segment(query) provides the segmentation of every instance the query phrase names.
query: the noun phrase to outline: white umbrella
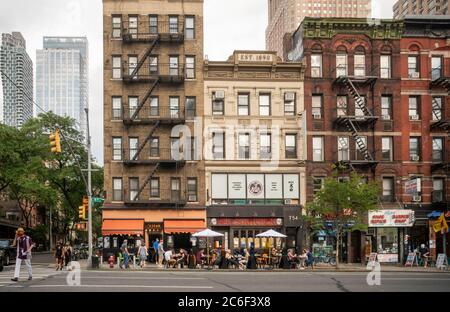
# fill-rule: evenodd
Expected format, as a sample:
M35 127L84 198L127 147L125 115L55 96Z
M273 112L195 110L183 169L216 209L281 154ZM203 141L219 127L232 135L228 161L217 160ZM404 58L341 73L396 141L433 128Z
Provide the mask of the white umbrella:
M207 238L212 237L223 237L224 235L224 234L213 231L209 229L205 229L205 230L195 233L191 236L196 237L203 237ZM209 265L209 249L208 240L207 242L207 255L208 267Z
M256 235L256 237L260 237L275 238L286 238L287 236L271 229L269 230L264 232ZM268 245L268 250L269 264L270 262L271 256L270 243L270 239L268 242L269 246Z

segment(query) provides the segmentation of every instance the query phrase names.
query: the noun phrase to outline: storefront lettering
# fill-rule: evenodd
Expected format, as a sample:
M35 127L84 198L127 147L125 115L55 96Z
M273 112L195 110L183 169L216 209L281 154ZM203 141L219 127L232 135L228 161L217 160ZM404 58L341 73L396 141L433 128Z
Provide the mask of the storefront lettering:
M369 212L369 227L385 227L394 226L408 227L413 225L415 220L414 215L414 211L410 210L385 210L381 211L374 212L374 211Z
M221 226L278 226L282 224L279 224L281 219L280 218L277 222L277 218L217 218L216 225Z
M271 54L238 54L238 59L239 61L252 62L272 62L273 60L273 55Z

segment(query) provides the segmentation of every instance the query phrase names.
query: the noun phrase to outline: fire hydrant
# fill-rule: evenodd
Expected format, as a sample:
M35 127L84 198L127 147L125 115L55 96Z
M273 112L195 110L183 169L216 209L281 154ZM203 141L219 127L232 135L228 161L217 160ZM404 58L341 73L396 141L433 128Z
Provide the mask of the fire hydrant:
M108 261L110 268L114 268L115 260L115 258L112 254L108 259Z

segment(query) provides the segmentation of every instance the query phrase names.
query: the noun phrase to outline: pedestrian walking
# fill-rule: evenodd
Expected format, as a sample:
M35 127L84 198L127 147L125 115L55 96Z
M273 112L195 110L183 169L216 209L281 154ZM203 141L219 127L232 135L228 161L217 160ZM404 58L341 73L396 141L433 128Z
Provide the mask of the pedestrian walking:
M147 249L145 245L146 244L142 244L139 248L138 250L138 254L140 259L140 267L143 268L145 267L145 262L147 258L148 254Z
M158 247L158 266L161 267L163 262L164 256L165 251L164 250L163 242L162 238L159 242Z
M152 245L153 249L153 253L152 262L158 263L158 252L159 240L160 239L156 238Z
M71 261L73 251L71 246L70 242L67 242L65 246L63 251L64 261L64 265L67 269Z
M62 270L63 266L64 254L64 248L62 240L59 240L56 246L55 251L56 269L56 271L61 270Z
M128 249L127 240L124 240L122 245L120 249L122 253L124 260L123 266L120 267L122 268L129 268L129 253Z
M32 280L31 252L34 246L30 237L26 235L23 228L17 228L16 235L14 240L13 247L17 246L17 255L16 259L14 277L10 280L17 282L19 278L22 261L26 264L28 271L28 280Z

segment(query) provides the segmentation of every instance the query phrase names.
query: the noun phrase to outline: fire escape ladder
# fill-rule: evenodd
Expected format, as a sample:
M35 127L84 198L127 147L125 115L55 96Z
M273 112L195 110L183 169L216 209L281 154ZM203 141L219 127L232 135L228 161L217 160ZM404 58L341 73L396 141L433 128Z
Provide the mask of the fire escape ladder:
M153 40L149 47L147 49L144 53L139 59L137 64L130 76L132 76L129 78L133 78L136 77L137 74L140 69L143 65L146 60L150 55L152 53L153 49L158 42L159 40L158 38L154 40Z
M139 197L140 195L146 187L158 169L160 165L158 162L147 177L144 183L134 198L133 201L136 201Z
M354 99L355 100L355 104L363 111L365 116L372 116L371 112L367 109L366 104L363 98L361 97L352 81L348 78L344 78L344 82L346 87Z
M436 120L440 120L441 116L438 115L437 112L441 111L441 107L437 101L436 98L433 98L432 103L432 112L434 117L436 117Z
M154 80L150 88L147 92L142 100L139 104L132 116L131 119L131 120L135 120L139 114L140 111L143 107L145 103L149 98L153 91L155 89L159 82L159 78L158 78Z
M356 143L358 149L362 154L366 160L370 161L373 160L371 155L369 153L366 144L358 133L358 130L354 123L351 120L347 119L346 124L346 126L349 132L351 132L352 136Z
M160 121L158 120L155 124L150 131L148 135L135 154L132 160L135 161L137 160L139 155L144 148L146 144L151 138L156 130L159 126L160 125Z

